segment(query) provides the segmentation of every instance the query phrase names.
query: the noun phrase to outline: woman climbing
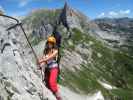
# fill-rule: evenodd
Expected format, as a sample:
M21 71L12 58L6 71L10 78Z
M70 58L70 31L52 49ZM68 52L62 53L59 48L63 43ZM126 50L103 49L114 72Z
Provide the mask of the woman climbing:
M46 48L45 48L43 57L38 61L40 65L45 64L47 65L45 69L45 77L44 81L46 82L46 86L50 89L57 99L58 100L62 100L60 95L59 92L58 86L57 83L57 79L59 72L59 68L58 64L56 60L58 55L58 47L56 45L56 39L52 36L50 36L50 38L49 36L46 44Z

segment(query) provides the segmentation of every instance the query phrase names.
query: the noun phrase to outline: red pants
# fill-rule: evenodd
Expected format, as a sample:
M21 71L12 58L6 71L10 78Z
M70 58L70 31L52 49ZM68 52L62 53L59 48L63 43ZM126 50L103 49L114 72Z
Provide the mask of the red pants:
M54 93L58 92L57 80L59 69L57 68L53 68L49 69L46 69L45 72L45 78L46 86Z

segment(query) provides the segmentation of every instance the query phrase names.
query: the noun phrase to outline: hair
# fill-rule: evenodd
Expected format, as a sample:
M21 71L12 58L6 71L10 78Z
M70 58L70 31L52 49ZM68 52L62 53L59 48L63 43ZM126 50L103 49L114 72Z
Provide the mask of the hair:
M48 43L47 41L43 52L44 55L48 54L50 47L49 49ZM52 49L57 49L56 43L55 45L54 43Z

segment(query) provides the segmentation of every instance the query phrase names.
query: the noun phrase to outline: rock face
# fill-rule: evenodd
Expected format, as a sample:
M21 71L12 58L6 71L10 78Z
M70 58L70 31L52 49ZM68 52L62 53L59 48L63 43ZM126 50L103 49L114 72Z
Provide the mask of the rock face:
M36 66L32 63L30 58L28 58L27 54L25 54L24 49L22 45L24 41L20 37L22 33L14 32L9 32L5 31L5 25L3 24L4 25L0 25L0 40L1 42L0 47L1 52L0 53L0 91L0 100L45 100L45 98L49 98L49 100L55 100L55 99L52 94L44 85L41 80L41 76L39 72L37 71ZM7 19L6 22L3 18L4 23L9 22L8 21ZM41 98L44 97L44 99ZM0 19L2 20L1 17ZM7 27L7 24L6 25Z
M64 7L60 16L60 21L64 24L62 25L66 26L67 29L72 28L81 28L78 16L77 17L77 12L73 10L73 9L69 7L67 3L65 3Z
M26 27L28 31L28 33L34 34L36 36L40 38L41 38L45 39L48 35L56 31L56 27L58 31L60 31L60 27L65 29L67 30L75 28L77 28L81 30L82 30L86 29L88 32L89 28L89 27L93 27L97 24L95 24L89 20L86 16L79 11L77 10L72 9L66 2L64 6L62 9L54 9L50 10L46 9L39 9L35 11L34 11L28 16L24 18L23 23L25 23Z
M45 24L41 23L43 24L37 29L34 29L32 32L33 35L38 37L41 38L46 39L47 36L53 32L53 27L49 24Z
M132 49L133 47L132 48L133 40L132 42L133 36L133 19L131 18L122 18L114 19L105 18L101 19L96 19L95 21L99 27L100 29L100 31L96 33L103 39L106 40L106 41L114 46L120 47L123 48Z
M83 60L79 54L75 52L73 52L65 51L64 58L62 58L62 59L61 63L62 61L61 66L65 67L70 70L75 71L75 69L81 70L80 69L80 64L82 64ZM67 63L67 67L66 65Z

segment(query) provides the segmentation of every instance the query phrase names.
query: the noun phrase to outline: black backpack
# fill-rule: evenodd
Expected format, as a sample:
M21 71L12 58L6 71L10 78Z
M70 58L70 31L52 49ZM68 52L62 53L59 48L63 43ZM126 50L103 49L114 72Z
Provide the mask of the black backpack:
M56 31L57 32L53 32L53 36L55 37L56 41L56 45L58 49L58 54L57 61L58 64L59 66L61 57L60 50L62 37L60 33Z

